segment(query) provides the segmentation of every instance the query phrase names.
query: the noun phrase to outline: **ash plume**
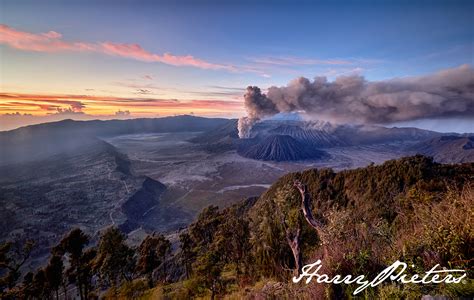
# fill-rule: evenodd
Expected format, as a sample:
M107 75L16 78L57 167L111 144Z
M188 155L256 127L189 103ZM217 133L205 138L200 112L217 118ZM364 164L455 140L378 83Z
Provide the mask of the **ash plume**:
M334 81L329 82L326 77L315 77L313 81L303 77L296 78L284 87L271 86L265 95L258 87L249 86L244 97L247 116L239 120L239 136L243 138L248 137L252 126L261 119L272 116L278 113L301 111L313 118L341 123L381 124L430 118L459 117L474 117L474 69L468 65L463 65L459 67L424 76L404 78L373 82L368 81L363 77L358 75L337 77Z
M275 115L279 112L274 102L268 98L265 94L262 94L261 90L256 86L248 86L244 95L245 106L248 114L247 117L243 117L239 119L238 124L239 137L244 138L249 138L250 130L255 123L262 118L269 116Z

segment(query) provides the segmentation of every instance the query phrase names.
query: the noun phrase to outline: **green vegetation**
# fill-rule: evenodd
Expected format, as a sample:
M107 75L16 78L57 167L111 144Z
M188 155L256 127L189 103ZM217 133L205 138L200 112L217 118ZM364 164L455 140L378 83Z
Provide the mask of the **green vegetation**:
M166 266L165 264L166 258L170 253L171 248L171 244L162 234L156 235L155 234L146 237L138 248L139 258L137 265L137 271L141 274L146 275L149 287L152 288L154 285L153 277L152 275L153 271L163 265L164 267L160 274L162 278L166 279Z
M397 259L413 265L408 274L421 274L438 264L444 267L468 270L468 279L465 284L432 284L426 285L386 283L375 288L366 289L359 297L367 299L418 299L425 295L444 295L452 298L473 296L474 202L474 164L452 165L441 165L422 155L387 162L382 165L338 172L327 169L288 174L280 179L259 198L252 198L220 211L215 205L204 209L193 224L179 234L179 250L172 251L172 244L161 234L149 235L136 249L127 245L125 236L116 228L108 228L102 233L97 247L88 247L90 238L79 229L72 230L51 252L51 259L46 267L26 275L20 281L19 269L31 250L30 244L25 245L24 252L15 252L11 243L0 247L0 268L10 271L1 272L1 297L5 299L24 298L57 298L60 293L67 293L72 286L76 287L81 299L100 297L108 299L157 299L222 298L235 299L256 298L311 299L351 299L355 285L295 284L289 279L305 264L321 259L324 265L321 272L330 275L365 275L372 278ZM302 208L302 195L294 185L297 180L306 184L311 216L315 221L312 226Z

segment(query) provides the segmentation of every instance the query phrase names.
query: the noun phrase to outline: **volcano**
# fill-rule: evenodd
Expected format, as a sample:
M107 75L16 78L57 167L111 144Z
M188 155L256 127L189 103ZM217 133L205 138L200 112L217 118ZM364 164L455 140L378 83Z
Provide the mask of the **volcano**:
M347 146L348 142L340 138L332 132L325 128L312 128L308 126L302 126L303 122L298 124L282 124L273 129L267 131L271 134L282 135L287 135L292 137L301 142L307 144L311 144L317 147L326 147Z
M241 156L253 159L269 161L292 161L316 159L321 159L329 156L326 152L319 150L313 146L304 143L288 135L273 135L255 143L251 140L240 146L238 151Z

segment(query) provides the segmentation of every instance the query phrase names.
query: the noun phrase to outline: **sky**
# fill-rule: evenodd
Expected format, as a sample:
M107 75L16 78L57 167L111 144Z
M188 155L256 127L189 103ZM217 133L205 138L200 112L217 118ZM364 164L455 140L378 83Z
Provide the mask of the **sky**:
M24 125L67 118L80 119L99 119L154 117L181 114L191 114L203 116L240 117L246 114L243 95L247 86L256 85L264 90L272 86L283 86L296 77L325 76L330 82L340 76L360 75L370 81L382 81L415 76L424 76L440 71L474 63L474 1L189 1L44 1L0 0L0 131ZM422 121L429 129L434 122Z

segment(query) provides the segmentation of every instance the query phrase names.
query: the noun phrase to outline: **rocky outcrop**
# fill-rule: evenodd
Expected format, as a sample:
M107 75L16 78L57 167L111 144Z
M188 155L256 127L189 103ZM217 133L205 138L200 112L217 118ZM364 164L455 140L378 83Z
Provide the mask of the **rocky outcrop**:
M128 232L133 230L141 224L144 216L148 211L159 205L160 195L166 190L166 186L159 182L153 179L146 177L143 182L142 187L135 192L128 200L123 203L122 208L123 211L127 217L127 221L121 226L121 230Z

